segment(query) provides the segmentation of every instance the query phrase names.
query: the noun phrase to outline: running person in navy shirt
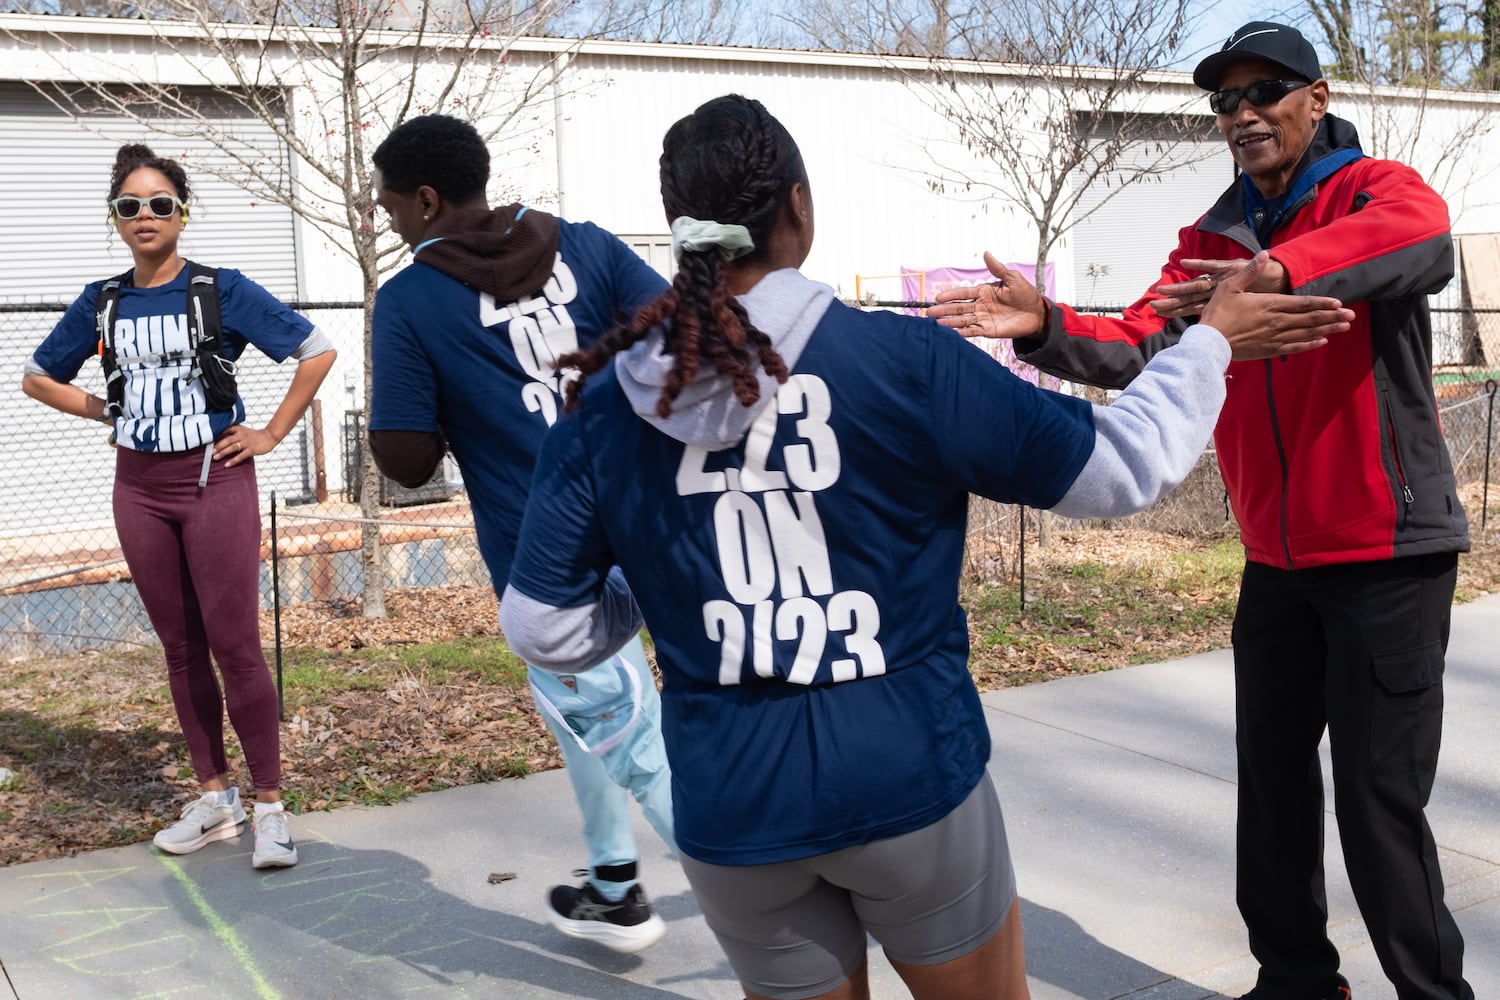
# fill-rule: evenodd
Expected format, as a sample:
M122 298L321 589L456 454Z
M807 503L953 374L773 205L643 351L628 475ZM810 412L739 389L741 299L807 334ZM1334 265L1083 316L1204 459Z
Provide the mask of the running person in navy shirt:
M397 481L413 486L429 480L448 446L458 461L471 501L480 548L498 594L506 581L540 441L559 412L566 377L551 366L558 356L588 345L623 314L659 295L666 282L616 237L589 223L570 223L516 204L491 210L484 198L491 160L483 140L468 122L431 114L402 123L373 153L376 200L389 213L392 229L413 249L415 261L379 289L374 313L371 450L381 470ZM560 747L583 817L590 857L587 882L551 890L549 917L564 934L596 940L620 952L635 952L657 941L665 930L637 882L638 862L627 793L634 794L663 841L674 846L669 772L659 729L660 698L638 637L606 656L603 668L566 676L529 669L534 697Z
M177 823L157 833L153 842L161 850L180 855L237 835L247 818L225 754L223 717L227 708L255 786L253 867L293 866L298 859L281 804L278 697L262 650L259 631L261 522L253 456L268 453L297 425L337 356L324 335L238 271L219 269L217 284L225 356L234 360L250 345L278 362L293 356L298 362L284 399L263 429L249 426L242 399L216 410L209 401L187 326L189 265L178 253L179 238L188 221L189 182L183 167L139 144L118 150L109 193L110 216L135 263L120 285L112 340L124 386L121 413L106 414L106 401L70 384L99 347L95 316L104 281L88 285L26 364L22 390L61 411L110 424L117 445L113 508L121 550L167 659L170 691L202 795L186 807Z
M867 998L866 932L873 934L918 1000L1027 997L1018 899L997 798L988 778L989 733L967 665L967 624L957 600L969 493L1079 516L1118 516L1149 506L1183 478L1203 450L1223 398L1229 333L1246 312L1243 277L1226 281L1198 324L1108 408L1033 388L932 320L849 309L797 271L813 244L813 201L794 140L758 102L732 95L709 102L670 128L661 159L662 193L680 264L671 290L592 350L560 359L584 373L569 389L570 410L544 442L501 615L508 641L532 663L565 672L596 661L630 636L639 617L630 596L608 586L611 566L622 569L657 646L679 847L697 899L750 998ZM1332 331L1347 327L1348 314L1326 299L1300 304L1300 322Z

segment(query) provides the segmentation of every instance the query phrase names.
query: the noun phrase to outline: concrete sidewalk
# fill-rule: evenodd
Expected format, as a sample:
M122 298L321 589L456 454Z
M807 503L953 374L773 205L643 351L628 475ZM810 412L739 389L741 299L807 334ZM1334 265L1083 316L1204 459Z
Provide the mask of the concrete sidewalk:
M546 921L545 892L585 859L569 785L561 771L523 779L428 794L392 807L347 809L295 818L301 865L263 873L250 869L248 836L175 859L142 845L0 870L0 1000L119 998L341 1000L416 996L516 998L740 998L741 992L698 913L680 869L641 819L645 885L669 927L667 939L637 957L560 937ZM1228 653L1212 654L986 695L995 745L991 769L1003 803L1023 897L1029 967L1036 999L1136 997L1175 1000L1237 995L1251 986L1255 972L1233 902L1234 763L1231 667ZM1448 665L1446 731L1439 779L1429 814L1441 851L1449 898L1468 942L1467 976L1480 997L1500 996L1500 614L1500 596L1456 608ZM1327 874L1332 927L1358 1000L1391 998L1350 895L1330 815ZM872 951L873 995L882 999L908 996L877 950Z

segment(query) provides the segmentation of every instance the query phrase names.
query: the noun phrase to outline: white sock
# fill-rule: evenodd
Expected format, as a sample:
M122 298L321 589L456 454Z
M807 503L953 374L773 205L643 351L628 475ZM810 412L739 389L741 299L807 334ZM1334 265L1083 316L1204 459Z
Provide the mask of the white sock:
M283 805L279 800L274 802L265 802L257 801L254 805L254 813L257 817L263 815L270 813L283 811Z

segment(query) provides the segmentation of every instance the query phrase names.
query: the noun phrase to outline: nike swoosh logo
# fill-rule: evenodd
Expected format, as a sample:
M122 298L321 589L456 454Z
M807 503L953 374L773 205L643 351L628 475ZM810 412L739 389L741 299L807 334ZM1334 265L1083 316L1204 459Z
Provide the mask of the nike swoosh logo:
M1231 36L1223 48L1227 50L1235 48L1244 41L1252 37L1263 34L1272 34L1277 33L1277 29L1272 28L1270 29L1262 29L1248 33L1238 38Z
M227 818L200 827L200 834L205 834L212 830L221 826L228 821Z
M290 840L286 842L276 842L276 845L286 851L292 851L294 848L293 842Z

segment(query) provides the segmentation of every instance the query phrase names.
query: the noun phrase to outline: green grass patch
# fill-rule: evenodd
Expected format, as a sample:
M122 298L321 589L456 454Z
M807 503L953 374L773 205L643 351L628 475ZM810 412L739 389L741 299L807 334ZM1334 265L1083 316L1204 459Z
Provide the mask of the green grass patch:
M1060 673L1090 673L1125 664L1161 660L1164 650L1198 635L1211 635L1232 617L1243 560L1242 550L1234 539L1221 539L1210 545L1196 544L1179 552L1139 559L1098 557L1074 562L1040 559L1027 569L1027 604L1021 611L1019 579L996 584L965 581L961 594L971 627L973 665L980 674L999 670L1008 684L1026 683Z
M57 752L87 737L89 730L82 726L60 727L50 718L28 712L12 712L0 717L0 738L20 763L34 763L55 756Z
M502 640L491 637L463 637L451 641L397 648L395 656L407 669L433 683L446 683L452 680L476 680L484 684L519 689L526 684L526 666L523 660L510 651Z
M389 805L409 798L414 794L414 790L403 782L391 781L361 771L351 774L347 779L336 786L334 794L336 800L341 799L364 805Z
M1189 553L1176 553L1171 556L1171 563L1177 570L1169 576L1175 580L1180 588L1204 585L1228 587L1237 590L1239 581L1245 560L1243 547L1237 538L1227 537L1216 540L1212 544Z
M313 649L294 649L284 652L282 666L284 690L290 695L293 691L300 701L316 702L322 697L344 691L366 689L383 689L389 683L387 678L361 664L351 666L347 654Z
M1099 581L1106 579L1109 574L1109 568L1104 563L1086 562L1073 565L1068 572L1068 576L1080 582Z

